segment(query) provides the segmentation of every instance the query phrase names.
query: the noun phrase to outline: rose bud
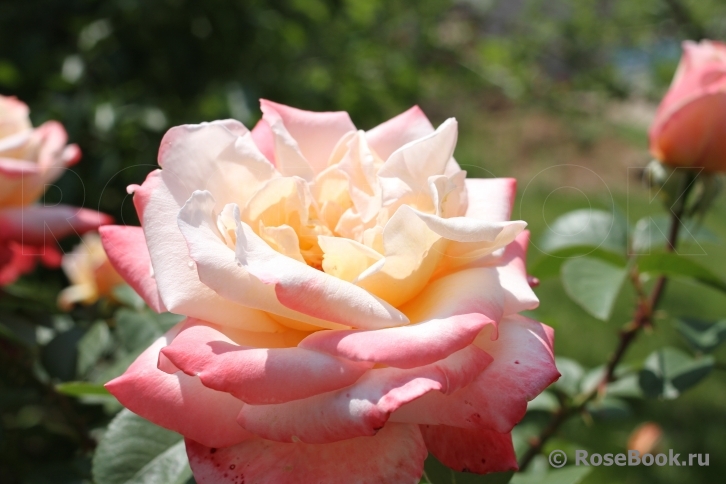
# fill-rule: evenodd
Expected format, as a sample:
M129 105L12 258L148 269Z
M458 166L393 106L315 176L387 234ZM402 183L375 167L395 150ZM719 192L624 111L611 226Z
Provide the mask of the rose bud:
M683 45L683 55L669 90L660 105L649 133L651 153L660 161L666 164L678 167L701 167L708 171L726 171L726 43L705 40L698 43L686 40Z

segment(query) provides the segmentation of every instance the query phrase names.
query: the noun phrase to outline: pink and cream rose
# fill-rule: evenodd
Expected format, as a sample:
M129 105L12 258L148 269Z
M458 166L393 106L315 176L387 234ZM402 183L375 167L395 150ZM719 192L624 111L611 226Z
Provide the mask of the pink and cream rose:
M458 124L451 118L435 129L417 106L369 131L357 130L346 112L308 112L262 100L263 118L252 131L233 120L175 127L166 134L159 149L159 168L140 186L130 187L143 227L106 226L101 231L104 246L115 269L158 311L168 310L188 317L144 352L123 375L106 386L131 411L184 435L191 465L198 483L303 483L314 482L417 483L429 452L452 469L483 473L517 469L510 431L525 414L527 403L559 376L553 361L553 332L549 327L518 314L539 304L527 281L524 259L528 240L524 222L509 220L516 186L513 179L468 179L453 158Z
M650 148L653 155L662 162L676 167L701 167L708 171L726 171L726 44L714 41L704 40L699 43L689 41L683 42L683 55L669 90L659 106L655 120L650 129Z
M81 153L77 145L67 145L67 135L62 125L54 121L49 121L36 128L32 127L27 106L16 98L0 96L0 285L11 283L20 275L33 269L38 258L47 265L57 267L60 262L60 252L55 244L56 240L71 234L78 234L97 228L100 224L112 222L109 217L94 211L63 205L48 206L34 205L47 186L61 176L66 168L79 160Z

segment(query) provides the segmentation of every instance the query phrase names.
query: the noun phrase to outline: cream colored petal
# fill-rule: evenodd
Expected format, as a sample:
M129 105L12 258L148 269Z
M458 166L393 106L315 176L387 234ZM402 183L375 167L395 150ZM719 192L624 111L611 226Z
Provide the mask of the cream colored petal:
M287 177L294 176L300 177L308 181L312 181L315 175L310 165L303 155L297 143L284 126L281 120L268 121L273 134L276 163L276 167L282 175Z
M467 205L467 189L465 184L466 172L460 171L450 177L443 175L429 177L429 185L436 215L443 218L462 216L466 213Z
M300 251L300 243L296 232L289 225L282 225L275 227L267 227L260 222L259 233L260 237L271 247L278 252L302 263L306 263Z
M348 141L348 150L337 167L347 174L350 181L350 197L356 209L361 215L363 221L367 222L376 216L380 209L381 203L381 191L376 175L383 164L382 160L369 148L364 131L360 131Z
M309 207L312 202L312 197L306 182L302 179L297 177L285 177L271 180L255 193L242 211L242 220L252 227L257 228L261 223L268 227L274 227L287 224L296 230L309 219Z
M95 284L77 284L65 288L58 294L58 304L60 308L66 311L70 310L74 304L79 303L91 304L98 299L98 295Z
M431 277L443 255L447 242L429 228L412 210L401 207L388 222L382 232L382 241L384 258L364 272L355 282L359 286L384 299L396 308L418 294Z
M331 166L325 170L316 177L315 183L311 188L312 195L320 208L320 218L331 231L336 227L340 218L344 212L352 206L352 203L349 192L349 186L350 182L346 173L342 171L336 166Z
M457 123L453 118L446 121L432 134L403 146L392 154L380 169L378 175L382 191L382 203L384 207L389 207L392 211L404 204L412 206L428 213L433 213L435 209L431 196L428 183L429 177L437 175L444 175L448 164L452 157L457 138Z
M357 278L360 274L382 258L381 254L370 248L353 240L339 237L328 237L322 236L317 240L324 254L323 257L322 267L325 272L341 279L351 282Z

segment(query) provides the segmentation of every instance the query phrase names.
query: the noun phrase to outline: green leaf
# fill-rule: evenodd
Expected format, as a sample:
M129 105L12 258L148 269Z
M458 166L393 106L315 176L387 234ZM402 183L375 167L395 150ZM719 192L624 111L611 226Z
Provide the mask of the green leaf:
M57 334L50 342L41 349L41 360L43 367L51 377L57 378L63 381L70 381L75 379L78 356L78 344L85 334L81 328L73 327L71 329Z
M570 396L576 395L580 389L580 382L585 372L584 368L576 361L565 357L556 357L556 366L561 375L559 379L554 383L554 387Z
M671 217L666 214L660 214L642 218L636 222L632 235L631 250L633 254L648 254L653 249L661 249L666 246L667 240L667 235L670 229ZM715 233L704 227L697 224L697 220L691 219L685 222L685 227L682 228L678 239L679 245L686 244L694 244L707 243L716 244L720 242L719 238Z
M191 475L182 436L153 424L127 410L123 410L112 421L98 446L93 459L92 472L94 480L97 484L154 484L158 483L183 484Z
M626 269L595 259L584 257L569 260L562 265L561 276L564 288L569 297L595 318L605 321L609 319L616 299L627 273Z
M514 473L510 472L495 473L483 475L461 472L456 472L439 462L436 458L429 454L424 466L425 476L421 483L429 482L431 484L506 484L510 482Z
M627 222L623 217L602 210L580 209L565 214L556 219L542 238L538 246L545 253L554 255L559 251L575 247L584 247L593 250L597 248L619 254L625 254L627 247L627 233L628 229Z
M588 412L595 418L605 420L613 420L626 418L632 415L632 410L629 404L624 400L608 396L600 400L589 402L586 407Z
M695 359L681 350L669 347L665 347L654 352L649 355L639 375L639 383L645 395L651 398L675 399L686 390L699 382L709 374L713 367L715 361L711 356Z
M561 267L567 260L586 256L590 258L596 258L615 265L624 265L627 261L625 256L602 250L603 249L596 249L578 248L576 247L557 251L555 255L547 255L536 260L531 266L530 271L533 275L541 279L559 276Z
M527 409L528 412L532 411L555 412L560 406L560 404L556 397L550 392L542 392L536 397L532 400L528 402Z
M79 381L72 382L68 382L55 385L56 391L63 394L76 397L87 396L110 396L109 392L103 385L94 383Z
M578 484L590 473L593 467L589 466L570 466L560 469L548 469L543 472L521 473L515 474L513 479L511 480L511 484Z
M719 345L726 340L726 318L715 322L709 322L692 318L679 318L676 322L676 327L680 333L691 345L695 350L705 353L709 353Z
M142 310L145 306L145 302L128 284L121 284L113 287L112 293L115 299L125 305L136 310Z
M619 378L607 386L607 396L630 398L641 398L644 396L641 388L639 384L639 376L636 372Z
M709 269L701 265L690 259L675 253L656 253L638 257L638 267L641 272L659 274L676 277L686 277L695 279L704 284L726 293L726 281Z
M169 313L157 314L149 310L138 311L122 308L116 312L115 317L118 336L122 344L127 350L132 351L147 347L160 337L174 325L181 320L180 316Z
M105 321L97 321L85 333L78 343L77 375L80 376L86 375L89 370L93 367L100 358L108 349L111 343L111 334Z

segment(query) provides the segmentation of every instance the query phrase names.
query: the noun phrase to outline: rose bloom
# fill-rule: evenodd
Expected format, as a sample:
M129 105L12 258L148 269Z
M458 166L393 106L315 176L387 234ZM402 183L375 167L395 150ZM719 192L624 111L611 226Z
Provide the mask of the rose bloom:
M517 469L510 431L525 414L527 403L559 376L553 361L553 332L547 326L517 314L539 304L527 281L524 259L528 239L524 221L509 221L516 186L513 179L468 179L452 157L457 137L457 122L451 118L435 129L417 106L369 131L357 130L346 112L308 112L262 100L263 120L251 131L231 120L172 128L164 137L159 154L160 170L153 171L141 186L130 186L143 228L103 226L102 239L113 265L152 307L188 316L141 355L122 376L106 386L127 408L159 425L183 434L196 480L201 483L300 483L317 482L418 483L429 451L451 469L482 473Z
M113 288L125 282L110 263L103 248L100 237L96 232L84 234L81 241L70 253L63 255L61 266L71 285L61 291L58 297L58 302L60 309L69 310L77 303L92 304L102 297L112 297Z
M48 185L61 176L66 168L79 160L81 154L77 145L67 145L67 135L62 125L54 121L49 121L36 128L31 127L28 106L12 97L0 96L0 285L11 283L19 276L33 269L37 259L52 267L57 267L60 262L60 252L55 244L55 240L74 233L81 233L94 229L103 223L110 223L111 219L107 216L94 211L63 205L47 206L33 205Z
M708 171L726 171L726 43L705 40L698 43L687 41L683 43L683 55L669 90L659 106L655 120L650 130L650 146L652 154L659 160L669 165L681 167L702 167Z

